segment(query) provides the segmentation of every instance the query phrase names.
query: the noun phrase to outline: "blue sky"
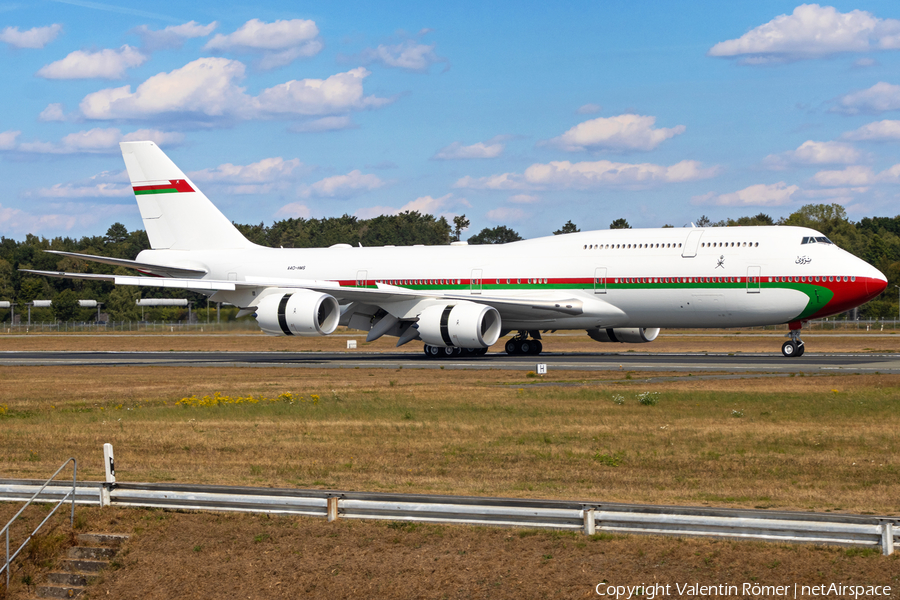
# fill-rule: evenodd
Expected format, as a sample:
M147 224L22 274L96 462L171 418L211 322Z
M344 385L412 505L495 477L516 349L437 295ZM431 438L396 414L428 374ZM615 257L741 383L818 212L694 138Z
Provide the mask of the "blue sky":
M41 1L0 3L0 54L6 81L0 100L0 235L8 237L100 235L116 220L133 230L142 226L118 149L119 140L154 139L232 221L268 224L287 217L372 216L406 210L469 217L472 225L463 237L504 224L529 237L547 235L571 219L582 229L603 229L622 216L635 227L682 226L704 214L715 220L765 212L777 219L809 203L840 203L852 218L900 214L900 3L884 1L803 5L789 2L610 2L298 3Z

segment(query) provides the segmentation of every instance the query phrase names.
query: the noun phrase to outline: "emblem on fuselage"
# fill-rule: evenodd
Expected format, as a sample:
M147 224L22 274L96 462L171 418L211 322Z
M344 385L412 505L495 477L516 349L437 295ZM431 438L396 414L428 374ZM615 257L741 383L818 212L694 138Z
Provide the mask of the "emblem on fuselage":
M720 255L720 256L717 262L716 268L724 268L724 262L725 258L724 255Z
M798 256L795 262L795 264L802 265L806 264L810 264L812 261L811 257L805 256Z

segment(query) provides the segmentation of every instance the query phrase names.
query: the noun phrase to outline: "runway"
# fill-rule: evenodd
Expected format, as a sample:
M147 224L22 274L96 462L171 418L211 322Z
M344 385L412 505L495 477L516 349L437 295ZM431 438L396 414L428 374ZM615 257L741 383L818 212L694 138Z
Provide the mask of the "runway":
M510 356L503 353L492 353L476 358L429 359L418 353L348 351L344 352L134 352L54 352L23 351L19 352L0 352L0 366L84 366L247 367L316 368L364 368L387 369L410 368L433 369L492 369L533 371L538 363L546 363L548 370L596 371L611 370L646 371L756 373L900 373L900 356L892 354L827 354L807 353L799 358L785 358L781 354L701 353L548 353L537 356Z

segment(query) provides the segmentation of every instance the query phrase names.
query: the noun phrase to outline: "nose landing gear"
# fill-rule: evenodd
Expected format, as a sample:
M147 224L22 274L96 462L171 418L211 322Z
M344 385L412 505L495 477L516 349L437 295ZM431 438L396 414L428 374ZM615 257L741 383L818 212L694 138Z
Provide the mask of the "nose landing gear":
M785 357L798 357L802 356L805 350L805 344L800 338L800 331L802 327L802 322L792 322L789 324L790 330L788 337L791 339L782 345L782 352Z

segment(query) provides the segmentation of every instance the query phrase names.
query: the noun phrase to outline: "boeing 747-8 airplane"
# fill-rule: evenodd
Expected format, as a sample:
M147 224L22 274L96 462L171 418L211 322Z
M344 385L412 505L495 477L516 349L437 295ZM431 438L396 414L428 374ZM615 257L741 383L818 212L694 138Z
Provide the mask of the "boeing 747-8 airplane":
M397 346L422 339L426 356L482 355L503 336L517 332L504 346L509 354L540 354L540 331L584 329L597 342L652 342L663 327L712 328L789 324L790 338L781 349L785 356L801 356L805 350L799 334L804 321L844 312L879 295L888 285L883 273L838 247L816 230L794 227L669 228L589 231L496 245L469 246L462 241L445 246L355 247L345 244L315 249L278 249L258 246L248 241L196 186L153 142L122 142L121 149L151 247L132 261L63 252L57 254L134 269L144 275L127 276L39 271L27 271L53 277L105 280L121 285L182 288L206 293L212 301L233 304L254 315L263 331L273 335L329 335L340 325L368 332L369 342L386 335L398 338Z

